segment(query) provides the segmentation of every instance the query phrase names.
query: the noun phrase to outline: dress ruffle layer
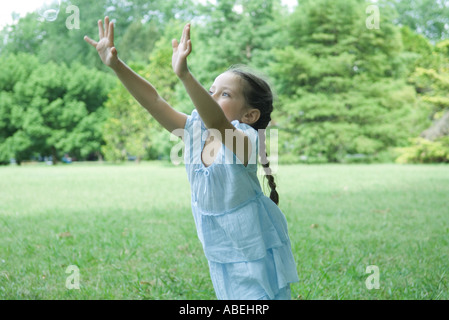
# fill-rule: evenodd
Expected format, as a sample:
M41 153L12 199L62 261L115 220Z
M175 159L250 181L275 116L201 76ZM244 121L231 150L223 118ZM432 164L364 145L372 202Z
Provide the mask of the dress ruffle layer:
M217 263L209 260L209 267L211 272L213 285L219 300L256 300L265 298L289 300L291 296L283 296L284 292L289 289L289 284L298 281L295 263L291 255L290 243L286 242L283 246L277 248L269 249L264 257L258 260L234 263Z
M219 215L215 214L211 215L202 211L198 206L193 205L194 216L197 228L206 256L208 260L220 263L228 263L257 260L262 258L267 254L267 250L283 246L289 239L287 232L287 223L284 216L274 202L261 193L254 197L235 209Z

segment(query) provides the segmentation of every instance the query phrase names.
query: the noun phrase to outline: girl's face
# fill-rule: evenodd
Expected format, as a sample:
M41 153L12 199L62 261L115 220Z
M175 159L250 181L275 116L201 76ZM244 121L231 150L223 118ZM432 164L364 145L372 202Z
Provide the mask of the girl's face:
M239 120L239 122L245 122L244 116L248 110L243 93L243 80L239 76L229 72L225 72L217 77L214 82L209 91L211 95L223 110L226 117L230 122L234 120Z

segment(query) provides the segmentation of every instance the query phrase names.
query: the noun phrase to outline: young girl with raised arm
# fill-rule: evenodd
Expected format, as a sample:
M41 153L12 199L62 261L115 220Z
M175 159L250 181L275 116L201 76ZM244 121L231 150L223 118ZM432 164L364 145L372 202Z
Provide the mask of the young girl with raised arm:
M102 61L114 71L123 84L141 105L168 131L183 129L185 166L191 187L191 203L198 236L202 244L209 266L211 279L218 299L247 300L291 299L290 284L299 281L293 256L285 217L277 205L279 201L275 183L264 151L259 151L259 139L264 139L260 132L266 128L271 119L273 97L269 86L264 80L244 70L231 69L218 76L209 91L205 90L189 71L186 60L192 50L190 35L190 24L185 25L180 42L172 40L173 53L172 62L173 70L182 82L196 109L189 115L176 111L161 97L150 83L138 75L119 59L114 44L114 26L107 16L104 23L98 20L100 40L96 42L86 36L85 40L96 48ZM259 152L271 190L270 199L263 194L257 175L257 156ZM261 149L265 149L265 141L260 141Z

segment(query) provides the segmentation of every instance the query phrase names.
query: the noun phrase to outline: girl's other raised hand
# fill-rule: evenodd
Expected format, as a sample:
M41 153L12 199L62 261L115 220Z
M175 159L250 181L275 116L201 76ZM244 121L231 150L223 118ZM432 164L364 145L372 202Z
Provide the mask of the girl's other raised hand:
M189 73L187 62L187 56L192 52L192 47L190 37L190 24L186 24L183 31L181 38L179 42L175 39L172 40L173 53L172 60L172 66L175 73L179 78L182 78Z
M113 68L117 65L118 61L117 51L114 45L114 26L113 22L110 22L107 15L104 20L104 27L102 20L98 20L99 38L98 43L87 36L84 37L84 40L94 47L97 51L103 63L109 67Z

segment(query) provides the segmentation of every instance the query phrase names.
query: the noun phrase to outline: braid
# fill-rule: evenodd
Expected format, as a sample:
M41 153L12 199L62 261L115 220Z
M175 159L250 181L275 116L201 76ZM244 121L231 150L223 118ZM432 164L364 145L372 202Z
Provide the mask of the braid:
M268 180L268 184L271 190L270 195L270 199L277 205L279 205L279 195L277 191L276 190L276 186L268 158L268 155L266 151L266 147L265 134L259 133L259 138L261 142L261 146L262 150L260 152L261 164L265 172L265 176Z
M265 171L265 176L267 179L271 190L270 195L270 199L277 205L279 205L279 195L277 191L276 190L276 183L275 183L273 175L271 173L271 169L269 166L269 162L267 159L267 163L262 165ZM265 152L266 156L267 158L267 154Z

